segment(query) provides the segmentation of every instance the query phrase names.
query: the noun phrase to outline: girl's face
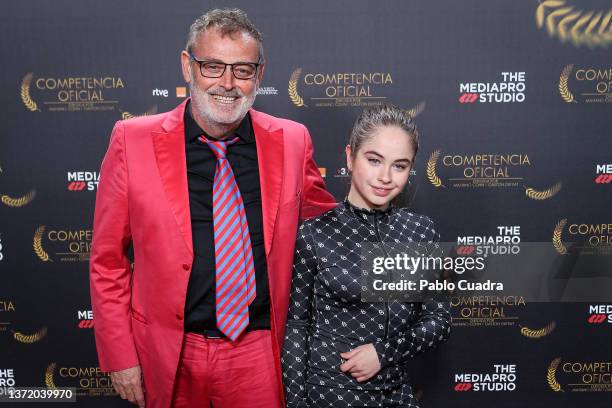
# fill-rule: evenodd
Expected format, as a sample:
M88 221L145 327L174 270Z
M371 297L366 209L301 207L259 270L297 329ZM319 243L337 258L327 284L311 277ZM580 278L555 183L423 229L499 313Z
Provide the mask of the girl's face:
M348 199L354 206L370 209L386 209L391 201L400 194L406 185L415 155L410 136L407 132L397 126L384 126L376 129L373 135L362 144L356 152L352 152L350 146L346 146L347 167L352 174L351 183Z

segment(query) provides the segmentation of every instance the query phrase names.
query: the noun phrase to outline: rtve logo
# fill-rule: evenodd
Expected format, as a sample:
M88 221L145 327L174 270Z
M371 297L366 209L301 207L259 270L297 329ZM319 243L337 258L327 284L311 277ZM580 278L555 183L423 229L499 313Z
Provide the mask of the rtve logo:
M463 93L459 98L459 102L463 104L468 103L475 103L478 99L480 94L476 93Z
M600 324L605 322L612 323L612 305L589 305L589 316L586 321L590 324Z
M462 392L468 391L472 390L472 383L466 382L462 382L464 383L457 383L454 388L455 391Z

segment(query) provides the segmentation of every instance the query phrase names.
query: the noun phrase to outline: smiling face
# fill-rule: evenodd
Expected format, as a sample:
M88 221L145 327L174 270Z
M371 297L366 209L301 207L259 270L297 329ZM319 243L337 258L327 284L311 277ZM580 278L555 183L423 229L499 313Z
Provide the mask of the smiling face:
M209 78L201 76L199 64L192 60L187 52L183 51L181 58L183 77L189 85L192 102L192 114L197 123L208 133L217 137L237 127L254 103L257 88L260 84L264 69L263 65L259 67L257 74L254 78L245 80L235 78L228 65L222 76L218 78ZM191 52L198 60L215 61L225 63L235 63L242 62L257 63L259 56L259 45L257 41L246 33L237 32L230 35L222 35L213 27L199 34Z
M386 209L392 200L402 192L406 184L415 156L415 150L412 144L410 135L404 130L396 126L382 126L376 128L371 136L361 144L356 152L352 152L350 146L346 146L347 166L351 174L351 184L348 199L354 206L370 209Z

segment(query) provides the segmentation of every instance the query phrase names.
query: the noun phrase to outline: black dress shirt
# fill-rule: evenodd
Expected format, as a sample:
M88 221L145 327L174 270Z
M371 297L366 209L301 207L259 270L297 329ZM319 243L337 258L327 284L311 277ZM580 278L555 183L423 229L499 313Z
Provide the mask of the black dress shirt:
M205 133L193 119L190 112L190 104L187 104L184 117L188 184L194 254L194 262L188 285L185 309L185 332L200 332L204 330L217 329L216 320L215 287L215 267L212 190L216 166L216 157L206 143L200 141L199 137ZM236 143L229 146L226 157L232 168L244 203L252 246L256 281L256 298L249 307L249 325L246 330L270 329L270 305L268 281L264 242L260 184L256 143L248 113L234 133L240 138ZM209 139L216 140L213 136L205 135Z

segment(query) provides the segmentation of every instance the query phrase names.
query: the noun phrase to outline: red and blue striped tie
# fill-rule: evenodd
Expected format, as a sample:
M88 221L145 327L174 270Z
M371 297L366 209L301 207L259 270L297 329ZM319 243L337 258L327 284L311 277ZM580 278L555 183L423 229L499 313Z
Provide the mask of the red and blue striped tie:
M238 137L225 141L213 141L201 136L200 140L208 145L217 158L213 187L213 215L216 273L216 313L217 325L220 331L233 341L245 330L249 323L248 307L256 297L256 290L254 264L251 243L244 204L232 170L226 156L228 146L238 141Z

